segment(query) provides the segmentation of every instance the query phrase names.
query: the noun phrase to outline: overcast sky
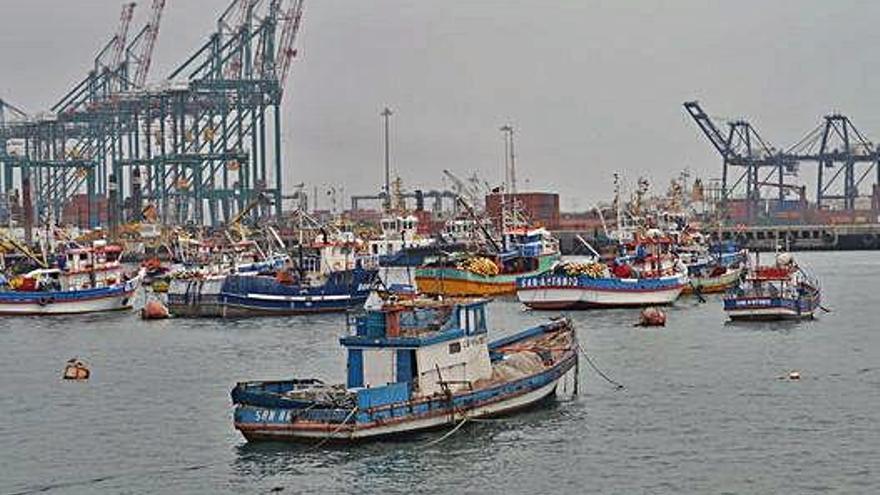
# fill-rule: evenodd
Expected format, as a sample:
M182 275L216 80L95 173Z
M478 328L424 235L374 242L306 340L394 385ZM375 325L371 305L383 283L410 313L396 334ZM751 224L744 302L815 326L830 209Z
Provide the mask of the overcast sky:
M609 195L612 172L621 171L632 182L643 173L660 189L685 166L705 177L719 176L720 160L680 106L686 100L699 99L712 116L749 118L769 141L781 147L794 143L830 111L846 112L868 136L880 142L880 114L875 107L877 99L880 2L809 0L542 1L530 0L306 0L299 55L285 97L285 182L345 186L346 194L379 192L382 173L380 111L387 103L395 112L392 123L393 167L408 186L443 187L443 167L465 176L474 171L492 182L501 181L503 142L498 127L509 120L516 128L520 189L560 191L564 209L583 208ZM34 112L47 108L85 74L96 51L109 39L117 24L121 0L1 0L0 15L0 96ZM204 41L228 0L168 0L151 77L160 80ZM150 0L140 0L133 30L145 22Z

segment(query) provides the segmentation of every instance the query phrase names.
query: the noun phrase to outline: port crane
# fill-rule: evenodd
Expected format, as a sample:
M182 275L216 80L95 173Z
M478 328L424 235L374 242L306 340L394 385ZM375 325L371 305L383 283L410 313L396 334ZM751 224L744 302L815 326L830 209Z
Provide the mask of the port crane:
M785 176L798 176L801 162L816 163L816 208L839 206L848 211L857 210L856 200L861 197L872 197L872 208L877 208L880 195L880 148L876 146L853 123L849 117L839 113L830 114L793 145L781 151L769 145L746 120L728 122L728 133L723 133L696 101L684 103L685 109L722 157L722 202L726 201L740 184L745 184L749 219L760 209L758 203L761 199L761 187L777 188L779 205L783 203L786 193L795 192L805 203L805 187L785 182ZM733 167L744 168L743 175L731 183L728 170ZM861 193L870 182L870 194ZM760 177L760 170L769 171L764 177Z
M880 149L871 142L853 123L847 116L837 113L824 116L820 123L786 151L793 160L816 162L816 204L818 208L829 206L830 201L839 201L846 210L856 210L856 201L859 197L870 196L876 200L877 186L880 182ZM873 180L872 195L862 195L861 190L869 179Z
M770 185L778 189L777 199L781 204L789 187L784 178L797 172L794 162L778 151L767 142L750 122L741 119L727 122L727 133L723 132L697 101L684 102L685 109L722 158L721 196L723 205L738 191L746 200L748 218L753 218L760 209L759 203L762 199L761 188ZM742 170L740 174L734 178L734 169ZM762 177L762 171L766 172L770 171Z

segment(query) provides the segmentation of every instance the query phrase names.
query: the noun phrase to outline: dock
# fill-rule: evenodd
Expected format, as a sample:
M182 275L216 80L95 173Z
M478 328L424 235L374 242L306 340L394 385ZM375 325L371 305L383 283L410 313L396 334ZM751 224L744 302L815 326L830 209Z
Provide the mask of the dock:
M775 251L778 247L794 251L872 250L880 248L880 223L865 223L861 224L786 225L727 226L708 233L713 240L734 241L751 251ZM566 255L590 255L588 251L577 238L578 234L590 242L600 242L599 232L595 230L587 231L557 230L552 233L559 239L562 253Z

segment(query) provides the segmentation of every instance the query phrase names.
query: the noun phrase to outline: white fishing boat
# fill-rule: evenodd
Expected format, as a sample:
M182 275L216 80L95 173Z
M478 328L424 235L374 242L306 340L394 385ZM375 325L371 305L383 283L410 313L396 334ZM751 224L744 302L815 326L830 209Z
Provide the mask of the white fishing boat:
M0 291L0 315L52 315L90 313L131 309L134 294L140 286L144 273L140 271L132 276L127 275L119 261L121 247L107 244L105 240L95 241L91 247L69 246L58 260L58 266L38 269L12 278Z
M576 270L576 265L563 263L542 274L517 279L517 298L525 305L533 309L546 310L562 310L585 309L608 307L630 307L664 305L671 304L677 299L688 282L687 275L681 271L672 271L654 276L640 276L631 269L624 274L620 268L627 265L616 265L612 270L596 262L585 266L596 269Z

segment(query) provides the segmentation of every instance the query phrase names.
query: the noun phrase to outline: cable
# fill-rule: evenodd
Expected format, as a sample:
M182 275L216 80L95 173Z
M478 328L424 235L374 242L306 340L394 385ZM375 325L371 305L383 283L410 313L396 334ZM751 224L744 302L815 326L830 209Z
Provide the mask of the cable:
M615 385L618 390L626 388L623 385L609 377L596 366L591 359L578 343L577 348L580 353L586 360L592 369L610 384Z
M452 435L462 427L469 419L466 415L452 430L451 430L439 438L429 442L421 446L421 448L426 448L437 444L443 441Z
M325 444L332 439L335 434L339 432L358 410L358 407L354 407L346 417L335 430L330 433L324 438L319 442L308 449L308 451L316 450Z

